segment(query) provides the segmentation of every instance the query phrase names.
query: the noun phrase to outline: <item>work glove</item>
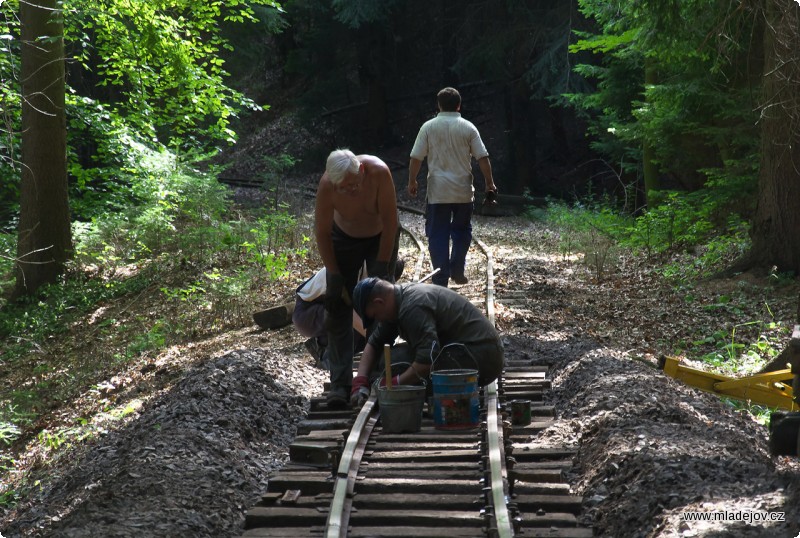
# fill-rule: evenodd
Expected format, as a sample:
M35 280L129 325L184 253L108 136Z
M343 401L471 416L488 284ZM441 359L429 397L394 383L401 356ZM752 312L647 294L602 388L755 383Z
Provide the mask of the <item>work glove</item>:
M392 275L388 275L388 269L389 263L382 261L375 261L372 265L368 270L369 275L380 278L384 280L393 281Z
M368 376L360 376L353 377L350 401L352 407L355 408L362 407L369 397L370 391Z
M393 387L399 385L400 385L400 376L399 374L397 375L392 377L391 381ZM379 386L381 387L385 387L386 385L386 380L385 375L381 377L381 378Z
M326 290L324 303L326 311L330 314L335 313L342 308L343 304L344 278L342 274L338 273L331 273L330 271L326 271Z
M497 205L497 189L493 190L486 191L484 200L483 205Z

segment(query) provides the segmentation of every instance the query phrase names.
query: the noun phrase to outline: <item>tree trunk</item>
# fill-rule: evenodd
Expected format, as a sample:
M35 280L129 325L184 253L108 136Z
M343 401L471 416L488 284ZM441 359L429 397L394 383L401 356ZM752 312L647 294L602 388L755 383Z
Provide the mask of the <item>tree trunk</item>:
M384 64L385 47L384 34L372 24L361 28L357 32L357 48L359 64L359 76L367 91L367 99L366 116L363 120L367 130L363 145L367 151L376 151L386 143L388 136L388 115Z
M658 167L654 161L655 156L655 152L651 142L645 137L642 150L643 160L643 180L644 184L645 200L648 207L652 207L651 200L653 192L660 189L660 183ZM658 83L657 72L652 59L647 59L645 63L645 87Z
M778 270L800 272L800 165L800 30L799 7L796 0L768 0L766 4L765 57L763 86L764 100L761 110L761 159L759 177L757 206L751 233L753 243L749 258L750 265L777 267Z
M22 135L22 164L15 297L32 294L43 284L55 282L63 272L65 263L71 253L71 235L67 185L65 101L63 21L62 4L56 0L38 0L34 3L20 2L21 37Z

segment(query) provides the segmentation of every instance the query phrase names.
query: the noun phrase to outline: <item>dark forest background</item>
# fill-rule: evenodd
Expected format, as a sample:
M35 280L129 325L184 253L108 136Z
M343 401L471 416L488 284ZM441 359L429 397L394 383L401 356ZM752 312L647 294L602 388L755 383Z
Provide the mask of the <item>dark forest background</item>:
M651 254L706 244L735 271L758 266L791 273L800 270L800 221L794 209L800 201L800 80L798 4L795 0L638 0L631 2L572 1L336 0L215 0L194 5L178 0L12 2L0 5L2 47L3 157L0 161L0 222L3 226L4 261L14 274L14 298L32 294L43 284L56 282L79 253L95 257L110 244L101 229L116 227L135 235L133 252L151 248L149 242L172 217L147 205L174 194L174 178L263 179L266 185L294 175L320 173L326 153L339 146L377 155L401 172L420 124L435 114L435 93L444 86L456 86L463 94L462 114L478 126L489 149L501 194L524 195L595 211L589 226L616 243Z

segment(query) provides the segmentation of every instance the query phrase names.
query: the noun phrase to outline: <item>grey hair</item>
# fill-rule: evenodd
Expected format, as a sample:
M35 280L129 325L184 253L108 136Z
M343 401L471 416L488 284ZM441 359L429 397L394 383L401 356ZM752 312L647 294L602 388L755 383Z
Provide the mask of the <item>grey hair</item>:
M347 172L357 174L361 164L352 151L345 149L337 149L329 154L326 165L326 172L332 184L337 185L342 182Z

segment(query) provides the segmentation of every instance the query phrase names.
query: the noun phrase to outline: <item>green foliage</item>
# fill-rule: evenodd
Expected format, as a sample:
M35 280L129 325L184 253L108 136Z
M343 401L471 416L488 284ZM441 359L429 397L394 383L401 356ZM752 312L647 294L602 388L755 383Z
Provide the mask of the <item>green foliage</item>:
M0 228L11 220L16 212L19 194L20 152L20 138L19 127L21 120L21 108L19 104L20 86L16 76L20 71L19 42L15 37L19 35L19 22L17 14L19 4L18 0L12 0L7 2L0 2L0 201Z
M699 359L724 373L752 374L762 369L765 364L780 353L779 337L788 333L788 329L778 322L774 321L753 320L748 322L738 323L728 330L718 329L711 334L691 342L691 347L685 351L690 354L698 355ZM730 297L722 296L719 303L707 306L706 309L737 309ZM739 333L748 328L748 336L740 337Z
M0 419L0 444L9 445L20 436L21 431L19 427L12 422L7 421L3 419Z
M753 82L760 73L759 59L747 56L756 30L754 20L735 4L719 0L608 2L580 0L580 11L598 24L595 32L576 32L580 39L569 48L582 61L574 68L577 73L596 82L596 90L565 94L564 98L587 118L593 147L624 175L641 173L641 148L646 141L653 150L662 178L676 180L691 191L702 185L708 177L719 183L730 182L732 186L741 186L742 170L747 169L748 192L755 185L752 156L758 151L757 113L753 101ZM739 192L739 201L748 199L747 192Z
M61 283L47 286L38 297L12 304L6 304L0 311L0 337L4 342L4 360L11 364L25 357L32 349L41 345L54 335L67 331L78 316L97 303L142 289L148 284L147 276L143 275L122 281L102 281L77 277L65 280Z
M125 359L130 359L146 351L162 349L166 344L168 335L172 329L169 323L162 320L156 320L154 324L145 332L134 337L131 342L126 346Z
M746 413L754 420L763 426L768 426L772 413L779 410L776 408L772 408L762 405L753 404L749 401L745 401L723 397L722 400L732 407L735 410L739 412Z
M70 193L73 215L84 221L104 212L126 206L132 198L131 183L148 170L147 153L164 154L165 146L173 149L179 161L194 162L206 151L236 138L230 124L241 110L260 108L253 101L226 85L227 74L222 56L232 50L221 28L257 22L256 13L266 18L266 8L272 20L266 31L280 31L282 25L276 22L280 4L271 0L192 2L180 0L149 0L133 3L122 0L98 1L72 0L65 3L65 44L69 58L67 104ZM20 134L19 43L18 0L0 3L0 201L0 225L14 227L19 191Z
M306 255L306 239L298 232L295 220L282 206L262 208L255 215L232 211L227 188L217 182L214 173L199 173L176 163L166 152L143 152L147 173L131 174L129 205L104 213L96 206L93 220L75 223L76 257L73 265L61 283L43 288L40 296L0 308L0 337L4 366L30 372L29 380L0 398L0 447L22 437L31 439L47 450L60 454L71 445L103 432L102 424L87 423L33 432L37 419L59 402L85 392L88 384L98 384L114 361L121 363L161 351L178 342L252 323L252 313L261 300L260 293L271 281L284 275L290 259ZM92 333L105 342L115 342L102 350L110 360L85 361L79 356L65 357L62 349L53 349L53 340L60 341L78 323L83 323L90 313L96 316ZM150 316L127 316L124 305L161 288L165 298ZM14 504L19 492L7 491L0 499L0 503ZM111 412L111 418L128 416L134 410L126 408ZM94 395L101 404L104 398L101 390ZM285 167L292 160L287 158L278 163Z
M618 244L624 231L629 225L630 220L617 213L607 204L576 204L571 207L561 202L549 201L545 221L557 229L560 233L559 250L564 257L577 253L582 254L582 260L598 281L602 280L607 271L615 264L619 254Z
M89 6L80 0L66 5L67 12L65 38L76 61L86 70L97 74L99 86L111 86L120 97L112 106L113 111L124 118L137 131L168 146L181 150L202 146L204 142L196 136L200 128L207 140L232 142L236 136L230 127L230 121L241 107L258 108L253 102L225 85L223 81L227 75L220 52L231 47L219 28L222 22L251 23L256 21L251 5L279 6L276 2L268 0L219 0L187 3L181 0L150 1L133 3L119 0L102 0Z

